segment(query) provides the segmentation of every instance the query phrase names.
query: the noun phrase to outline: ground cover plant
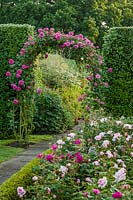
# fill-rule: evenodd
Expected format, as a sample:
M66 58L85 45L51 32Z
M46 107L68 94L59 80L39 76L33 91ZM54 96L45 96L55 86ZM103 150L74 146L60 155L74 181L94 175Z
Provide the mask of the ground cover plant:
M56 199L66 200L69 199L75 200L86 199L92 199L111 200L115 199L132 200L133 184L132 178L133 170L132 168L133 164L133 143L132 139L133 135L132 131L133 129L132 118L126 118L114 119L111 117L97 117L95 116L88 121L82 124L76 132L70 132L65 138L57 140L54 144L51 145L51 153L46 155L40 154L36 156L40 159L40 165L33 167L33 176L32 178L33 184L24 189L22 185L18 187L16 193L19 197L27 200L32 199L36 200L49 199L49 200Z

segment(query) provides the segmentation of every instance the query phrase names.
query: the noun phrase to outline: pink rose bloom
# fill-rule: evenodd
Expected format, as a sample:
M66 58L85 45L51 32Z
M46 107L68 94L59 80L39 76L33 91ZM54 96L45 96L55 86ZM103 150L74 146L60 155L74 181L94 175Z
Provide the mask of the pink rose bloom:
M29 46L30 44L28 41L24 43L24 46Z
M95 78L100 79L101 77L101 75L100 74L96 74L95 77Z
M70 42L66 42L65 41L64 46L69 47L70 47L71 43Z
M25 194L26 192L23 187L18 187L17 189L17 193L20 198L22 198Z
M63 159L66 157L63 155L61 155L60 158Z
M22 86L24 85L24 81L23 80L19 80L19 85Z
M54 37L56 40L60 40L62 35L60 32L56 32L58 33L55 33Z
M27 69L29 67L23 64L21 67L23 68L21 69Z
M95 192L96 195L100 194L100 190L98 189L94 189L92 190L94 194Z
M43 154L39 153L41 154L37 154L36 157L39 158L43 158Z
M80 183L80 179L77 179L77 183L79 184Z
M117 191L118 192L116 192L112 194L112 198L116 198L117 199L122 198L122 193Z
M45 155L47 156L45 157L47 161L51 162L53 159L53 155L51 154L47 154L49 155Z
M22 89L19 85L17 88L17 91L21 91Z
M19 69L16 71L18 72L16 73L21 75L22 74L22 70L20 69Z
M110 141L108 140L104 140L102 146L103 148L107 148L110 143Z
M19 102L17 99L14 99L13 102L13 104L17 105Z
M16 74L16 78L20 78L22 76L20 74Z
M12 76L11 75L11 74L8 70L6 73L7 78L8 77Z
M108 178L104 177L98 180L98 187L103 188L107 185L107 179Z
M12 65L16 62L12 59L9 59L8 63L11 65Z
M17 89L17 85L13 83L12 82L11 86L13 90L16 90Z
M74 35L74 31L73 33L72 31L68 33L71 37L72 36Z
M36 94L41 94L42 90L43 89L37 88L36 92L38 93Z
M42 30L47 31L49 31L49 29L50 28L46 27Z
M91 178L90 177L86 177L85 180L85 181L89 183L92 182Z
M87 76L86 79L89 81L91 81L92 77L91 76Z
M80 139L76 139L74 142L74 144L78 145L81 144L81 140Z
M102 139L102 136L101 135L97 135L96 137L95 135L95 140L97 140L98 141Z
M51 147L52 150L56 150L58 148L56 144L52 144Z
M31 89L31 85L30 87L28 84L27 89Z
M33 41L30 43L33 45L36 43Z
M78 152L74 155L76 156L76 161L77 163L81 163L83 160L83 158L80 152Z
M98 86L98 83L96 82L94 82L94 86Z
M104 85L106 87L110 86L109 85L108 82L105 82Z
M47 194L50 194L51 192L51 190L48 186L47 188Z
M90 69L90 65L88 64L86 64L86 68L89 69Z
M133 157L133 152L130 153L131 157Z
M114 176L115 178L115 182L119 182L123 180L126 180L126 172L125 168L122 168L116 172Z
M113 155L109 149L106 153L108 158L113 158Z
M24 55L26 50L23 48L20 50L20 55Z
M80 47L78 45L74 45L74 48L77 49Z
M42 38L46 35L42 32L40 32L39 35L40 38Z
M110 74L113 70L113 68L109 68L108 71Z
M39 33L43 31L43 29L41 28L39 29L38 30Z
M89 194L90 193L86 192L84 193L85 197L89 198Z

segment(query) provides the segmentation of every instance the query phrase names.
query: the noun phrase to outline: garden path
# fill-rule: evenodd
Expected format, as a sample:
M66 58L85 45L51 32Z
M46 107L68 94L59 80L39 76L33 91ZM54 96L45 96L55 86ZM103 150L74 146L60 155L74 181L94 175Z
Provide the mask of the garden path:
M39 143L35 143L37 144L32 145L26 150L25 151L20 153L15 157L11 159L0 164L0 185L12 175L22 168L25 164L32 160L38 153L40 153L49 148L49 145L50 141L42 141Z

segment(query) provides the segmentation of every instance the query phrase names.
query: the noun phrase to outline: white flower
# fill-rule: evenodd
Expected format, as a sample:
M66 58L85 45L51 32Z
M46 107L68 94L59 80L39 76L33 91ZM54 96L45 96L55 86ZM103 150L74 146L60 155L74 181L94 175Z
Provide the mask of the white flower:
M123 128L128 129L132 129L132 125L130 124L124 124Z
M95 121L91 121L90 124L90 126L96 126L97 124L97 122Z
M125 168L122 168L116 172L114 178L115 176L115 182L119 182L123 180L126 180L126 172Z
M39 177L36 176L32 177L33 182L34 181L37 181L39 179L37 178Z
M129 141L131 137L129 134L126 139L126 141Z
M102 137L105 137L103 136L107 133L103 132L101 132L98 134Z
M100 122L106 122L107 120L107 118L102 118L101 117Z
M96 137L95 135L95 140L101 140L103 138L99 135L97 135Z
M68 169L68 168L64 166L60 166L59 171L63 173L63 174L67 173Z
M114 166L114 168L118 169L118 164L115 163Z
M56 143L59 145L62 145L66 143L64 141L60 139L60 141L59 139Z
M110 143L110 141L108 140L104 140L102 146L103 148L107 148Z
M122 125L124 123L121 121L116 121L117 126L118 125Z
M103 188L107 185L107 179L108 178L104 177L98 180L98 187Z
M68 134L68 137L74 138L76 134L75 133L72 133Z
M65 138L68 140L66 141L69 141L73 138L70 137Z
M112 131L108 131L107 134L110 135L114 132Z
M26 192L23 187L18 187L17 189L17 193L20 198L22 198L25 194Z
M69 167L71 166L71 163L67 163L66 166Z

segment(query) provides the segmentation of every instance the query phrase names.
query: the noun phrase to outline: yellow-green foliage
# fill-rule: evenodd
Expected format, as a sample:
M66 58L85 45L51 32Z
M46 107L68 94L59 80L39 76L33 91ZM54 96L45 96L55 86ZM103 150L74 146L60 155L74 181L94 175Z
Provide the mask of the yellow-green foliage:
M72 86L67 86L61 89L60 91L60 95L62 96L64 104L69 111L73 114L75 119L81 118L84 110L81 104L82 103L78 101L78 98L84 93L84 89L82 88L78 85L70 85Z
M36 158L34 159L23 167L22 169L15 174L13 175L6 181L0 186L0 200L18 200L20 199L17 194L17 187L22 186L22 187L26 187L26 185L30 184L32 180L32 167L37 165L39 163L39 159ZM45 154L46 152L46 154L52 151L49 150L46 150L44 153Z
M35 63L34 72L35 85L35 89L39 88L43 88L44 87L43 82L43 77L42 70L39 63L40 63L40 55L38 55L34 63Z

